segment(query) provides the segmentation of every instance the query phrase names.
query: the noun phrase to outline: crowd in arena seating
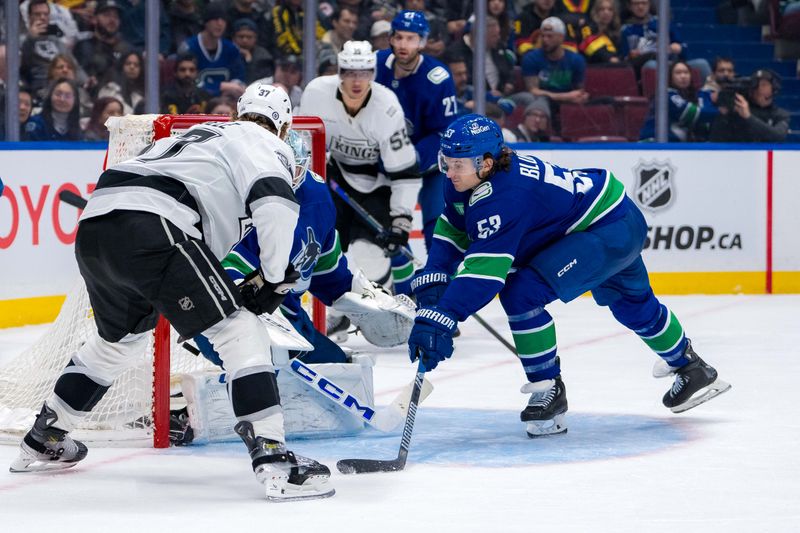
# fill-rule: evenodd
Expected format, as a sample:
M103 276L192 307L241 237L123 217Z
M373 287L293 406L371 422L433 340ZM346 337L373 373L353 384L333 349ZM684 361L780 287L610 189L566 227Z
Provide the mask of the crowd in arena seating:
M369 40L376 50L389 47L390 20L399 9L423 10L432 28L424 52L442 60L452 72L462 113L474 109L473 56L476 45L486 47L485 69L486 114L502 125L508 142L531 142L597 140L655 140L654 107L657 19L654 0L552 0L489 0L484 43L476 43L472 0L324 0L318 3L317 75L336 74L336 55L348 39ZM20 135L26 141L106 140L108 133L102 125L108 117L143 112L145 105L144 59L144 0L25 0L20 3ZM163 0L159 31L160 111L167 113L229 113L248 84L261 79L284 87L297 107L302 91L303 0ZM735 71L736 57L695 57L670 24L669 47L669 141L744 141L781 142L789 131L790 115L773 103L782 78L765 68L752 73ZM780 0L777 9L788 16L800 12L798 1ZM5 65L5 47L0 47L0 76Z

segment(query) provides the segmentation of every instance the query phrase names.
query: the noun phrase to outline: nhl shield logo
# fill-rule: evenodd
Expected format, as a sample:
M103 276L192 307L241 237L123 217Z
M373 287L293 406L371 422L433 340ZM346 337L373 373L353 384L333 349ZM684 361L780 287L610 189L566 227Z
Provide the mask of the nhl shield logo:
M635 182L634 195L637 204L644 209L651 211L658 211L666 208L674 201L675 194L673 183L675 172L669 161L663 162L646 162L640 161L634 169Z

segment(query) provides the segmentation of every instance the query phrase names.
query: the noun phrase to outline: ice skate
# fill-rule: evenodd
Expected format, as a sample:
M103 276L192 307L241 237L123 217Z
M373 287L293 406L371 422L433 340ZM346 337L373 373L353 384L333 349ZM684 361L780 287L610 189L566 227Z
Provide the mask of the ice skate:
M559 375L557 378L533 383L527 383L521 389L522 393L532 393L527 406L521 413L521 420L526 423L527 435L532 438L554 434L567 433L567 426L564 418L568 408L565 387Z
M716 370L701 359L694 351L691 346L691 341L687 340L687 345L683 355L690 361L685 366L673 369L675 379L671 388L663 397L663 404L675 413L684 412L713 398L727 391L731 388L730 384L719 379Z
M20 455L12 462L9 471L15 473L56 470L70 468L86 457L88 452L87 448L82 442L74 440L65 431L51 426L58 420L57 414L44 403L41 411L38 415L32 429L25 436L20 446Z
M335 492L330 483L330 470L325 465L287 450L284 444L279 442L255 435L252 424L248 422L239 422L234 428L248 448L257 480L265 486L267 501L278 502L319 499L333 496Z

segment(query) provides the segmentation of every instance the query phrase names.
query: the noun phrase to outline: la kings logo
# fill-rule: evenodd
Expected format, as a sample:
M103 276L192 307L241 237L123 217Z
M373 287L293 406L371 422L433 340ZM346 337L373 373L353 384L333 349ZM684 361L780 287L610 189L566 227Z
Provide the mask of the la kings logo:
M369 161L373 161L377 160L379 153L379 147L377 143L371 143L365 139L351 139L340 136L334 136L331 141L331 150L349 158Z
M668 160L664 162L646 162L640 161L634 169L635 184L634 191L634 198L637 204L644 209L654 212L665 209L670 206L675 197L673 181L676 172Z

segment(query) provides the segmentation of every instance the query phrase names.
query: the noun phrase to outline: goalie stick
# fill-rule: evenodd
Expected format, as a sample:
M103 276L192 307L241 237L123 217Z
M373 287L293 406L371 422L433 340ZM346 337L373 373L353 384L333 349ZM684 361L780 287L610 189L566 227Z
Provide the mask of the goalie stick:
M352 474L399 471L404 469L407 459L417 408L424 379L425 370L420 355L419 362L406 417L397 458L390 460L356 459L342 459L337 462L337 469L344 474Z
M360 215L376 232L381 232L385 229L381 223L370 214L367 210L351 197L340 186L334 179L329 177L327 180L334 191L346 203ZM516 348L501 335L477 313L473 313L472 317L511 352L515 355L518 355ZM416 268L424 266L413 254L408 247L402 246L400 249L401 253L411 261Z

